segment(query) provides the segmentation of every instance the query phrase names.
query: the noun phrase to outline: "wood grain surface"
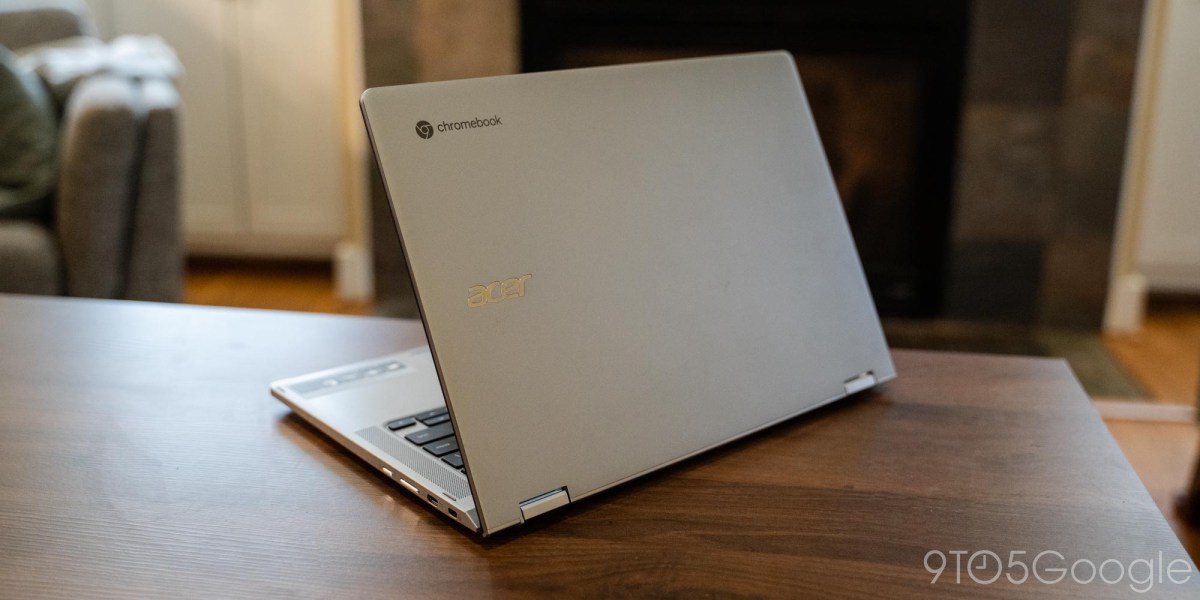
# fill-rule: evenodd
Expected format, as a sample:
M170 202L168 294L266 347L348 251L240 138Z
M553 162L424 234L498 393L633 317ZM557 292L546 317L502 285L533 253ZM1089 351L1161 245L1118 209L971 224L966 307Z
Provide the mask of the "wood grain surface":
M759 596L852 598L1005 597L1200 597L1200 575L1183 585L1154 581L1149 595L1134 594L1129 577L1117 583L977 583L948 569L936 585L922 564L929 550L1008 553L1055 551L1072 561L1188 559L1064 363L1055 360L896 351L899 378L879 390L842 402L564 509L496 538L478 539L456 528L295 417L267 393L272 380L423 344L420 325L406 321L122 302L0 296L0 596L16 598L61 597L642 597Z

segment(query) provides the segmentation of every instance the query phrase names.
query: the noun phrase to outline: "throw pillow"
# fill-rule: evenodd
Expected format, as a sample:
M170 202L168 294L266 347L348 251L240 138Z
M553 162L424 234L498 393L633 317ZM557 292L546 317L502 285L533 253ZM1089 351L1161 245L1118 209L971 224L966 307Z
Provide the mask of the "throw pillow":
M56 177L57 139L58 135L54 104L37 75L23 66L16 56L5 47L0 46L0 218L38 218L47 215L50 209L50 196Z

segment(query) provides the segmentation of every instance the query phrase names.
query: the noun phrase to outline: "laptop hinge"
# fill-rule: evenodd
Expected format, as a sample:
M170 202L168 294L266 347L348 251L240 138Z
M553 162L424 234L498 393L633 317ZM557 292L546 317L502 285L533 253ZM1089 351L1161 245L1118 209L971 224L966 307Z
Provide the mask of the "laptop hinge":
M872 387L876 384L876 380L873 371L867 371L849 379L844 382L845 393L849 395Z
M520 503L520 507L522 516L522 522L552 510L566 505L571 501L566 487L555 489L531 498Z

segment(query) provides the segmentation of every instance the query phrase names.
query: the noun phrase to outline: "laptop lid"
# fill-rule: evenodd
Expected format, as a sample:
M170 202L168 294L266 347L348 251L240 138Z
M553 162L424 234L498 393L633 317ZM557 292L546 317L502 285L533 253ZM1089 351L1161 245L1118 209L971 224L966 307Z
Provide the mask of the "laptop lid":
M778 52L378 88L365 91L361 103L391 202L485 534L520 522L540 506L575 500L843 396L864 381L891 379L895 371L791 55Z

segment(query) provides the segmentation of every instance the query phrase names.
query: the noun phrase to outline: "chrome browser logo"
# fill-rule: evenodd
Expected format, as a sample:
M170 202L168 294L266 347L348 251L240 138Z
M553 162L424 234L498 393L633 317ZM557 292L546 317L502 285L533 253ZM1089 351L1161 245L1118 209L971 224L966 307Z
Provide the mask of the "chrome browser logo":
M428 139L432 137L434 132L433 126L427 121L421 120L416 123L415 130L418 136L423 139Z

